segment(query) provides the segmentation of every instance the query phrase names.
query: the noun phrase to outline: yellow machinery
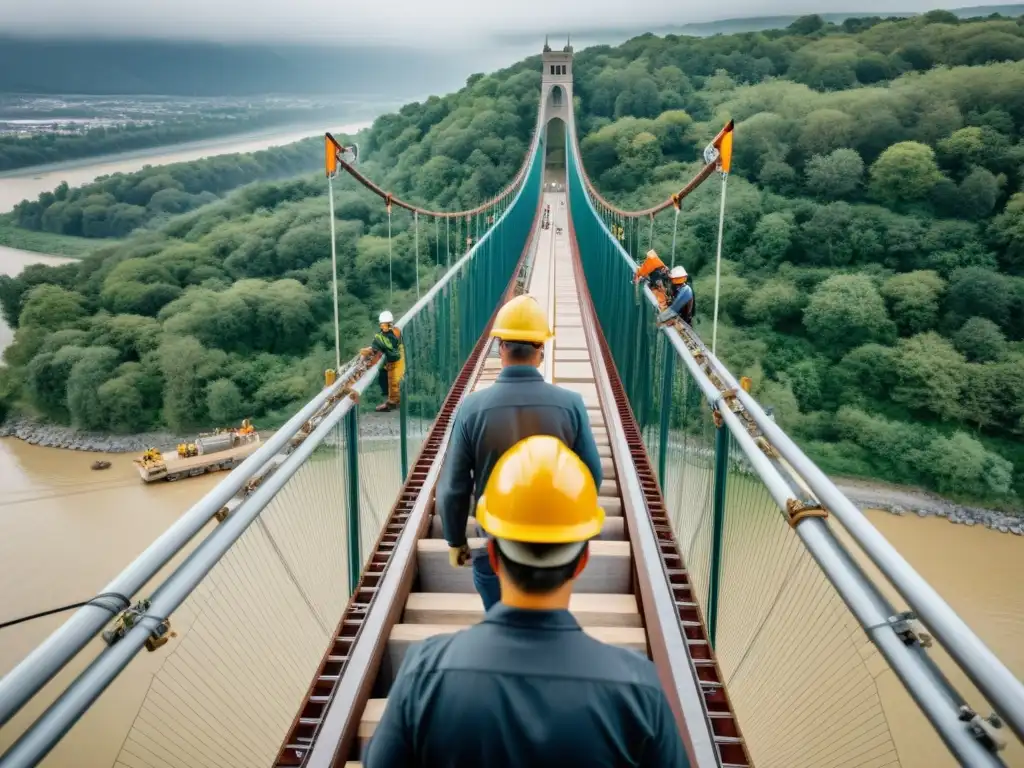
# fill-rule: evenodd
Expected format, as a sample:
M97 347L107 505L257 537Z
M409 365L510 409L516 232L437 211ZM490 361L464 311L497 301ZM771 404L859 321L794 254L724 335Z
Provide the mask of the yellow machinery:
M198 455L197 446L193 443L182 443L177 446L177 453L179 458L190 458Z

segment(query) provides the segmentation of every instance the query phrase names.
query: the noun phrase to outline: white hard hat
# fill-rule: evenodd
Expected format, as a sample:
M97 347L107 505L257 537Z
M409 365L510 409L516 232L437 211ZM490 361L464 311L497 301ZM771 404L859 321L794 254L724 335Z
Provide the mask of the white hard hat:
M688 274L684 267L680 266L677 266L671 269L670 278L674 280L676 279L688 277Z
M392 314L389 310L385 310L380 313L379 318L379 324L389 323L394 324L394 319Z

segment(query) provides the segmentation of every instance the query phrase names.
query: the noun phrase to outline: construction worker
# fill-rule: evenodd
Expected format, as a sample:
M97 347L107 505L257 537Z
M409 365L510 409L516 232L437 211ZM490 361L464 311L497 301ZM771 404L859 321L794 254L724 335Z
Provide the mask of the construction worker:
M361 353L364 357L373 356L383 356L384 363L378 376L378 383L385 400L376 409L379 413L392 410L400 405L400 384L405 372L405 349L400 330L394 323L393 314L388 310L383 310L379 316L380 331L375 335L371 346L362 349Z
M695 309L695 298L692 288L688 283L688 274L683 266L677 266L670 271L670 281L669 296L671 296L670 305L662 310L658 317L658 322L662 323L673 319L678 316L685 321L688 325L692 325L692 321Z
M476 508L478 524L491 535L486 554L501 582L502 602L489 610L481 623L455 633L433 636L408 650L389 693L387 705L364 756L365 768L405 768L409 766L444 766L448 768L564 768L568 766L635 766L641 768L682 768L689 765L674 717L651 661L638 653L599 642L585 633L568 609L574 581L588 564L588 541L600 532L604 518L593 479L586 465L563 443L551 436L532 436L514 445L496 464Z
M472 566L474 583L487 609L500 600L501 589L485 549L470 553L467 538L467 526L472 501L480 497L494 465L506 450L523 438L535 435L553 435L572 447L590 470L594 482L599 486L602 480L601 462L582 398L579 394L546 382L537 369L543 358L543 344L553 336L542 308L530 295L520 295L507 302L498 312L490 335L500 340L501 372L492 387L468 395L458 409L436 496L436 508L441 517L452 567Z
M654 250L650 250L647 254L645 260L636 271L634 277L634 283L644 282L648 284L663 310L669 306L672 297L670 271Z

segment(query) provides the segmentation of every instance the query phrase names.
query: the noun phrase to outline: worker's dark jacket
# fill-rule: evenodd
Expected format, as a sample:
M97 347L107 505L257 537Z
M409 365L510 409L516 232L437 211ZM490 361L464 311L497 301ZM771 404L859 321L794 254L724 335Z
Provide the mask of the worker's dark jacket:
M472 498L479 499L495 463L511 447L524 438L536 435L550 435L558 438L575 452L589 469L598 488L602 481L601 461L582 398L579 394L546 382L538 370L528 364L505 367L492 386L468 396L458 409L436 496L436 507L441 515L445 537L451 546L466 544L466 528Z
M584 633L569 611L525 611L498 604L489 611L482 623L454 634L432 637L409 650L389 694L386 709L363 759L367 768L689 768L678 729L652 663L637 653L601 643Z
M396 362L401 358L402 352L402 341L398 333L393 327L386 332L379 330L374 337L372 344L372 348L383 355L385 361L391 363Z

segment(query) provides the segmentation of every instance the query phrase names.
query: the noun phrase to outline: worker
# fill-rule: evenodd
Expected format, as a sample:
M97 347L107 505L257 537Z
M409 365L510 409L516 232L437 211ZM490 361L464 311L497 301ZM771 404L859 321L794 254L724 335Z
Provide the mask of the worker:
M500 585L484 548L471 553L468 546L467 527L472 501L480 497L495 464L505 451L522 439L534 435L551 435L559 438L578 454L589 469L597 486L602 482L601 461L581 395L546 382L537 369L543 358L543 344L553 336L542 309L533 297L521 294L505 304L495 318L491 336L498 338L502 370L492 387L468 395L458 410L436 496L436 508L441 517L451 565L457 567L472 566L474 583L486 610L501 599Z
M678 317L691 326L695 309L695 299L693 289L688 283L688 274L683 266L677 266L670 271L670 285L669 294L672 298L668 308L664 308L657 318L659 323L666 322Z
M389 694L387 705L364 755L365 768L405 768L409 766L444 766L448 768L561 768L568 766L635 766L639 768L682 768L689 765L678 728L652 662L636 652L602 643L585 633L568 609L574 581L588 565L589 541L601 531L604 516L588 467L556 437L532 436L514 445L496 464L476 508L478 524L491 535L486 553L501 582L502 601L487 612L482 622L452 634L435 635L408 649Z
M670 272L664 263L653 249L647 252L645 260L637 269L634 276L634 283L644 282L648 285L658 301L660 308L665 309L669 306L672 298Z
M380 330L375 336L371 346L362 349L361 354L365 357L373 356L383 357L384 363L378 376L378 383L385 400L376 409L379 413L392 410L400 405L400 384L405 372L405 349L400 330L394 323L393 314L388 310L383 310L379 316Z

